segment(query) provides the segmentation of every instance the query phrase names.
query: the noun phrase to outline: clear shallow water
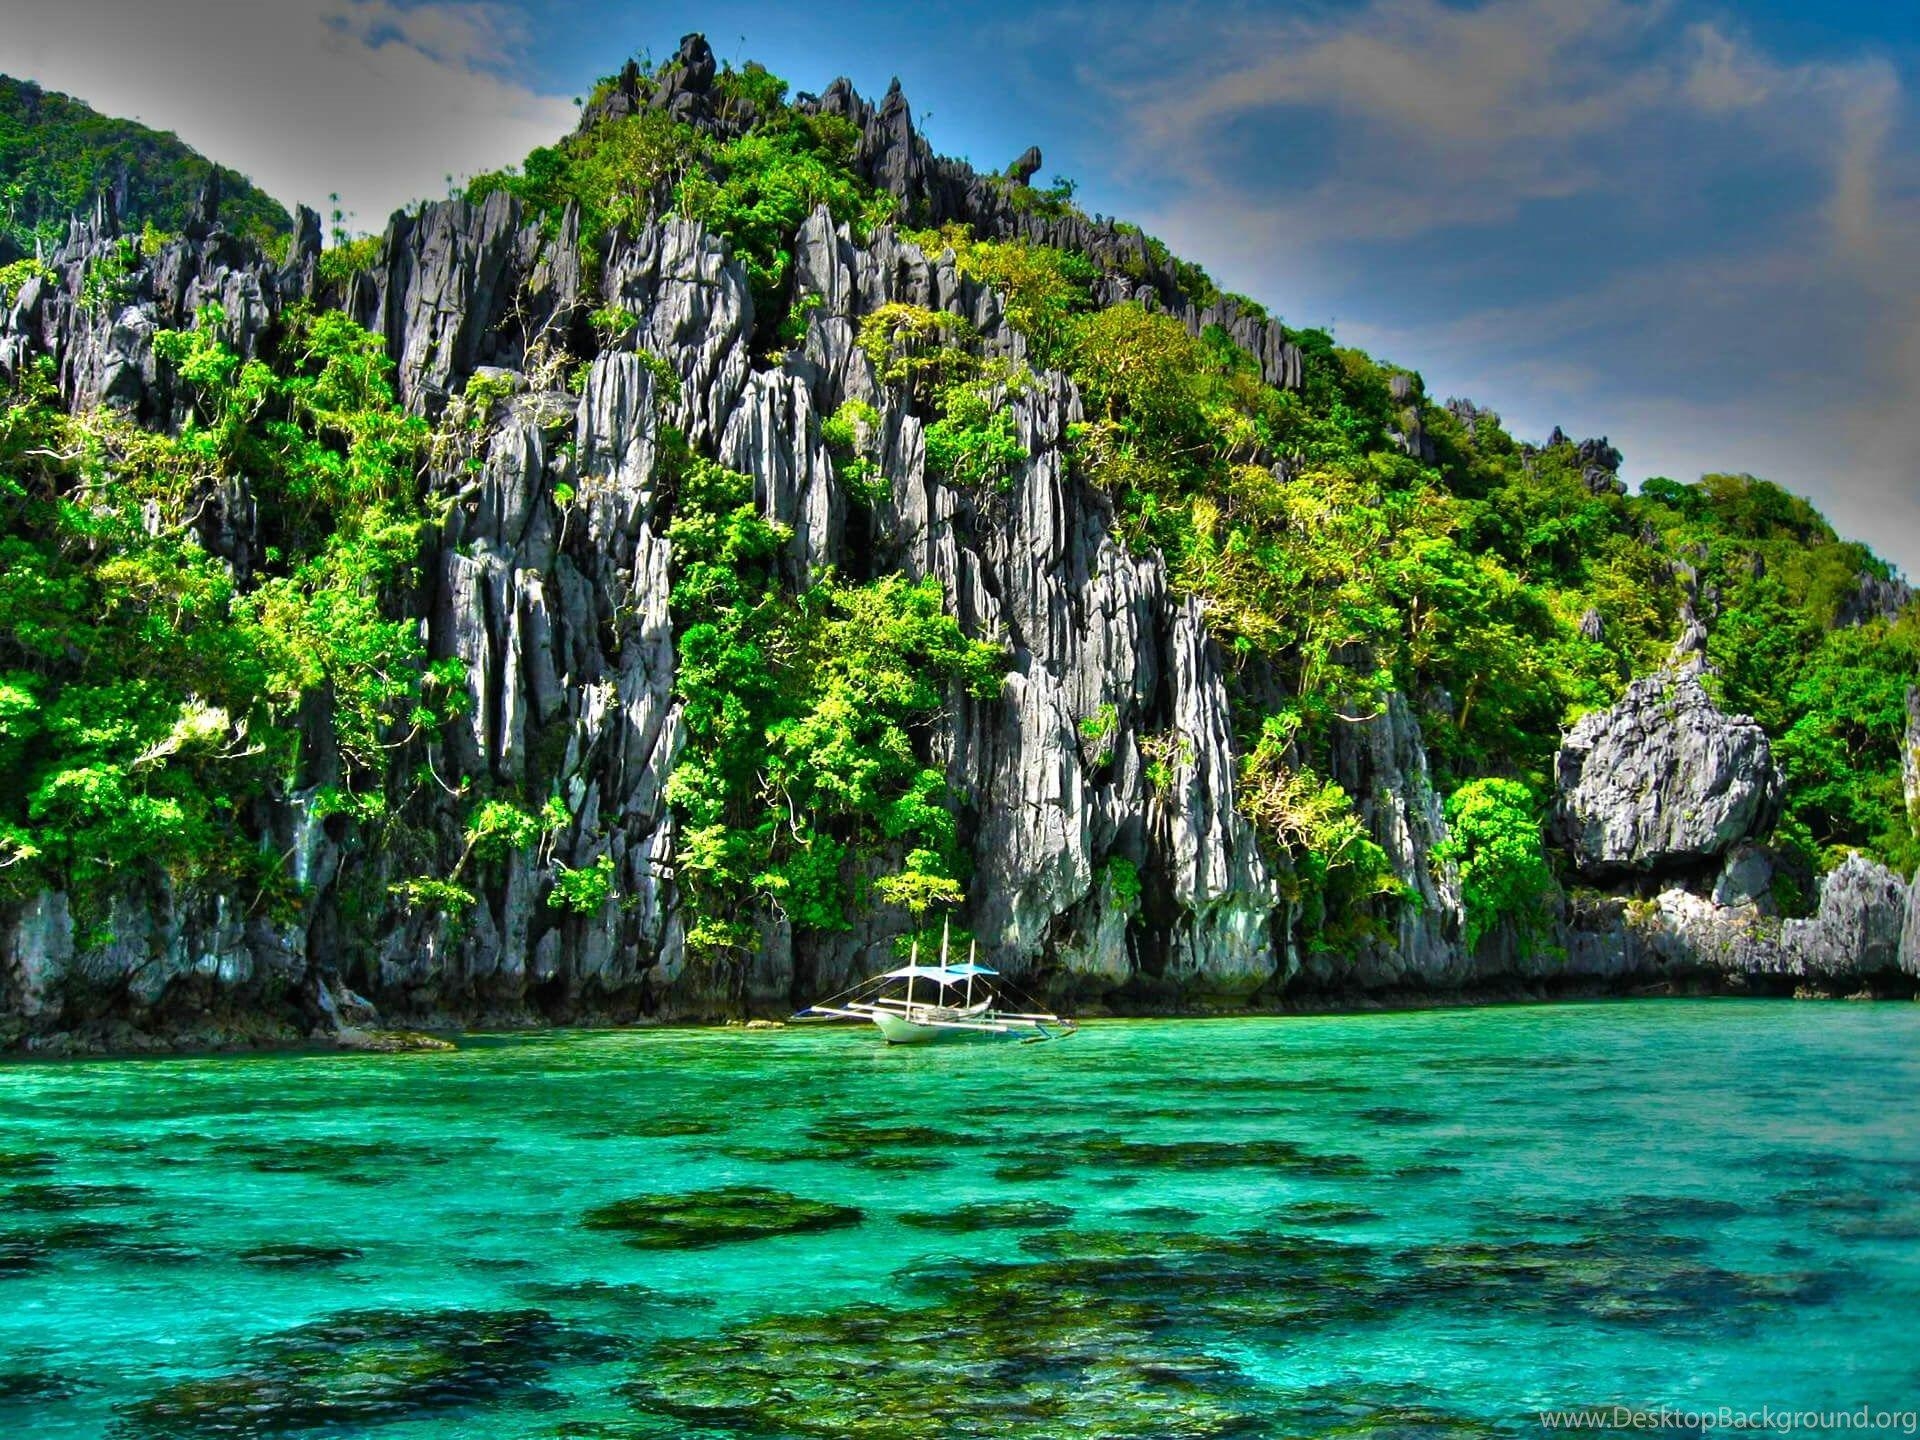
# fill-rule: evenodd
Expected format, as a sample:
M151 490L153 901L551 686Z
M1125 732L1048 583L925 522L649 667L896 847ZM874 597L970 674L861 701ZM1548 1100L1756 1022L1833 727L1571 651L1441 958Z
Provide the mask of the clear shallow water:
M218 1058L0 1065L0 1434L42 1437L350 1433L392 1437L1156 1436L1537 1433L1538 1408L1590 1404L1910 1408L1920 1393L1920 1118L1920 1006L1668 1002L1344 1017L1092 1024L1068 1044L888 1050L863 1030L613 1032L478 1041L456 1054ZM799 1210L760 1193L585 1221L612 1201L753 1185L819 1202ZM717 1224L775 1229L790 1221L801 1234L720 1235Z

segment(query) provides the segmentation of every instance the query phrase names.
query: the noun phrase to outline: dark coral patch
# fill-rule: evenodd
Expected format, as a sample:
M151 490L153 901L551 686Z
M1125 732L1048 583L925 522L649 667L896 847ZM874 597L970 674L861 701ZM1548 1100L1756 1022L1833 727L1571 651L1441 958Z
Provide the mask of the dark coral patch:
M768 1187L741 1185L694 1192L646 1195L608 1204L589 1211L582 1222L590 1229L614 1232L629 1246L642 1249L700 1248L787 1235L818 1232L859 1224L863 1217L860 1209L802 1197Z
M464 1409L531 1394L550 1365L572 1354L606 1354L605 1343L569 1331L542 1310L436 1311L365 1310L346 1312L255 1342L241 1367L219 1375L176 1382L122 1411L133 1434L158 1440L193 1440L214 1435L242 1440L327 1429L356 1429Z
M1073 1211L1067 1207L1043 1200L1013 1200L964 1204L936 1211L906 1213L899 1217L903 1223L917 1228L958 1233L1045 1229L1064 1224L1071 1220Z
M242 1263L258 1267L299 1269L330 1268L363 1258L364 1252L354 1247L290 1243L271 1243L253 1247L238 1254Z

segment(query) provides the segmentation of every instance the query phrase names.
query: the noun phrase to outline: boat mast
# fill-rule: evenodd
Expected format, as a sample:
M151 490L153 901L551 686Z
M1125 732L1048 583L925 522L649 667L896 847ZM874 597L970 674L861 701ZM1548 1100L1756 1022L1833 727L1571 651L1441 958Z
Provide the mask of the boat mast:
M949 916L943 921L943 931L940 955L940 968L942 972L941 989L935 1004L943 1006L946 1004L946 986L949 978L945 973L948 962L948 951L951 921Z
M913 940L911 946L907 989L905 1003L907 1020L911 1021L911 1009L913 993L914 970L917 966L917 935Z
M977 946L977 940L970 941L966 996L965 1005L970 1008L972 991L974 983L974 969Z

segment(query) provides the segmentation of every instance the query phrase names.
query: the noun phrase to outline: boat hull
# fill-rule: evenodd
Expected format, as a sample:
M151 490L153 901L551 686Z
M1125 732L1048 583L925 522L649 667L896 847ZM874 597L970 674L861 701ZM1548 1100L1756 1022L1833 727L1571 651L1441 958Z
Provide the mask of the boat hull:
M882 1011L871 1015L873 1022L889 1044L927 1044L955 1039L968 1033L968 1031L951 1027L941 1027L914 1023L903 1016Z

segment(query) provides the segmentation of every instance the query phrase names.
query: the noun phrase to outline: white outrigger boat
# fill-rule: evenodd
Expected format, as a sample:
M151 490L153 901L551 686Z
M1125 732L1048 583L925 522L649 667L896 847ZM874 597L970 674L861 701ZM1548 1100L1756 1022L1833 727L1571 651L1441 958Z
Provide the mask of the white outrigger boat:
M917 942L907 965L890 970L796 1014L794 1020L825 1021L872 1021L889 1044L921 1044L969 1037L1013 1037L1032 1043L1074 1034L1074 1022L1046 1011L1002 1009L1005 987L996 971L976 963L972 945L966 963L947 963L947 935L943 933L941 963L931 966L918 964Z

